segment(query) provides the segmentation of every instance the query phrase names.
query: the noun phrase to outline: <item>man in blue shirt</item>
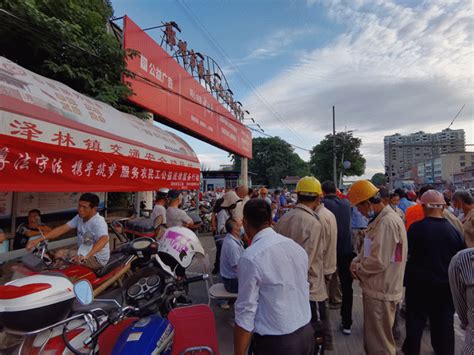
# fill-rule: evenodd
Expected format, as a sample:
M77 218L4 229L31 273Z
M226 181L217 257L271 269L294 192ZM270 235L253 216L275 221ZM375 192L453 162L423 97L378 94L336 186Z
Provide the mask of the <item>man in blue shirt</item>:
M250 344L253 332L252 350L255 355L312 355L314 348L314 333L310 324L311 314L309 299L308 266L308 256L304 249L292 240L276 233L271 227L271 209L269 204L260 199L252 199L245 204L243 224L246 234L252 241L251 246L245 250L239 261L238 272L239 293L235 306L234 355L245 355Z
M396 193L400 198L400 202L398 207L405 213L406 213L406 210L410 207L415 205L417 204L408 200L406 191L404 189L400 188L399 188L394 191L395 195Z
M241 231L242 222L238 221L231 218L226 221L225 226L227 234L224 239L221 252L220 263L220 272L225 288L228 292L234 293L238 293L238 281L237 268L239 260L244 250L242 239L243 235Z

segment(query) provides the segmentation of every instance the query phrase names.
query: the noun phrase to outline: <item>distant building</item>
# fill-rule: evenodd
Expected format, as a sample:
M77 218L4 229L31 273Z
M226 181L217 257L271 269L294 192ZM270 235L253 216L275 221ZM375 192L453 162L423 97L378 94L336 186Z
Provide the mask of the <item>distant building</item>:
M288 188L289 191L291 191L295 190L297 184L300 179L300 177L298 176L287 176L283 179L281 179L281 181L284 185L284 186Z
M240 171L236 170L215 170L213 171L201 171L202 175L202 185L203 191L214 191L217 189L225 189L223 188L231 189L235 188L239 185L240 175ZM252 186L252 176L255 176L257 174L249 172L248 175L248 182L249 186Z
M456 189L474 189L474 166L472 166L464 168L462 172L453 174L453 184Z
M453 153L443 154L438 158L427 160L417 164L416 182L420 184L427 183L443 183L454 184L454 175L461 173L463 170L474 166L474 152L463 152L461 153Z
M386 171L392 179L398 179L403 178L404 174L420 163L427 165L427 161L433 165L435 160L444 154L465 152L465 133L463 129L456 130L446 129L440 132L432 134L421 131L407 135L396 134L384 137L384 146Z

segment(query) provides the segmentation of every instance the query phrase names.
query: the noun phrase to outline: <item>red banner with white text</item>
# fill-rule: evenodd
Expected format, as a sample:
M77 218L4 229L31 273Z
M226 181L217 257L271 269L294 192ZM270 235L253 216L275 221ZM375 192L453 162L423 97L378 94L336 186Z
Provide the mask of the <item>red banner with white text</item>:
M151 191L161 187L188 190L199 189L199 169L192 169L188 167L150 161L107 153L62 147L29 140L0 135L0 191Z

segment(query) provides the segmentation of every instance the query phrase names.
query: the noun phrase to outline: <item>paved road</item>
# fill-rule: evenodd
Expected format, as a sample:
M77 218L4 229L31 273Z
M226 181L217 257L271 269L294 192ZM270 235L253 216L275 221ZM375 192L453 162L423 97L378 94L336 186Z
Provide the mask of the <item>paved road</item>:
M331 310L330 315L334 332L334 337L335 349L327 354L341 355L345 355L349 354L354 355L364 354L363 347L363 314L361 290L355 282L353 316L354 321L352 335L346 336L336 329L339 327L339 310ZM233 309L226 311L218 308L213 301L212 306L215 315L216 321L217 332L219 340L219 350L221 355L233 355ZM195 303L208 303L206 288L204 283L191 285L190 292L191 297ZM200 236L204 248L211 258L212 265L215 254L215 247L212 237L208 235ZM425 330L422 342L421 355L434 354L431 347L429 330ZM460 348L464 338L463 330L460 329L457 318L455 324L456 346L455 354L460 354ZM190 269L191 273L199 273L203 271L202 263L195 261ZM404 338L404 322L402 322L402 338ZM215 282L219 282L215 277Z

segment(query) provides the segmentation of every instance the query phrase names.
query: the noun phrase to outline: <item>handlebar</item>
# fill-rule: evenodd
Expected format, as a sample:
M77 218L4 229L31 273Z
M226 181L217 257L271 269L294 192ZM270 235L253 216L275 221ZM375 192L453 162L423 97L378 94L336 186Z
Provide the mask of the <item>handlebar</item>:
M91 334L91 336L87 338L84 342L84 345L88 346L89 345L106 330L112 323L108 320L101 325L99 327L95 332Z
M187 285L191 283L202 281L209 279L209 275L207 274L201 274L203 275L196 276L179 281L176 283L180 286L184 286Z
M133 311L137 312L140 309L130 306L126 306L110 313L106 321L89 337L84 341L84 345L88 346L90 344L96 339L111 325L115 324L121 320L126 316L128 311Z

